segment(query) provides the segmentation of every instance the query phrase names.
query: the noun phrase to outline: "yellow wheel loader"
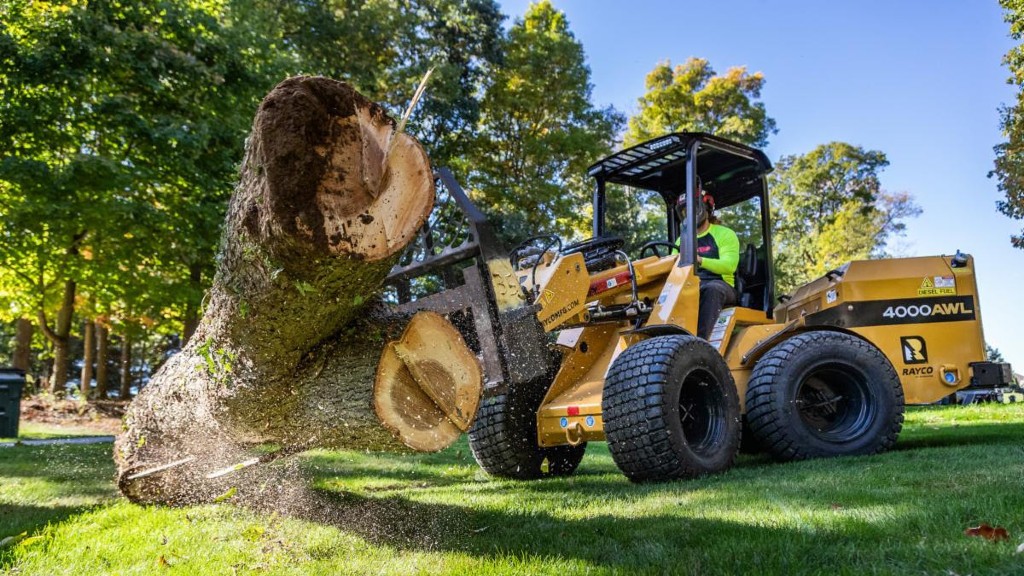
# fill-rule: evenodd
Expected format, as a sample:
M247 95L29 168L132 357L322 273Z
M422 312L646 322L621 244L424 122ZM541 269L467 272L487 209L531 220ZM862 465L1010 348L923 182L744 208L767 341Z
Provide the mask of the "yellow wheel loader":
M593 164L593 239L566 245L558 237L540 236L507 253L447 169L438 171L439 205L418 239L390 273L388 295L396 308L413 314L425 310L440 313L458 329L465 341L435 346L467 346L482 368L484 393L468 436L476 461L491 475L521 479L571 474L580 463L588 442L605 441L618 467L634 482L693 477L725 470L733 464L742 439L781 460L877 453L892 447L901 431L905 404L931 403L973 383L998 386L1013 381L1010 365L986 361L973 259L965 254L849 262L775 300L766 175L773 169L765 154L755 149L704 133L673 133L624 150ZM716 199L719 217L736 232L743 248L736 277L737 306L723 309L708 340L696 337L699 286L694 213L698 178ZM650 201L666 223L663 234L629 254L606 220L610 197L619 193ZM675 205L687 207L678 217Z

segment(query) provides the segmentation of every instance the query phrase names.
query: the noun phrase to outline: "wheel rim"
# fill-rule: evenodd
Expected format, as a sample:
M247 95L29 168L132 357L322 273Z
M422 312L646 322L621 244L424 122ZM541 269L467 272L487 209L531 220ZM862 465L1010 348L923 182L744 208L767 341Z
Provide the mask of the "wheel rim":
M726 429L724 420L725 416L725 397L720 383L709 371L698 369L689 373L684 380L680 390L679 407L679 418L684 439L694 453L704 456L712 454L725 440Z
M824 441L839 443L851 441L863 435L872 423L869 401L869 394L866 376L855 367L844 364L831 363L812 368L800 379L794 403L801 420L808 430Z

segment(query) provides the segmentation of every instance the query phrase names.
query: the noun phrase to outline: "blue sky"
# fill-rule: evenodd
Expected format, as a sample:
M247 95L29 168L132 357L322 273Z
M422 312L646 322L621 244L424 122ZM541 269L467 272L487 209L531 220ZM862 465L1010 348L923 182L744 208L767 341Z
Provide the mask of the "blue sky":
M1018 372L1024 372L1024 336L1020 323L1024 280L1024 251L1010 247L1009 236L1024 226L997 213L994 203L1001 198L994 181L986 177L994 159L993 146L1000 142L998 107L1014 100L1014 88L1006 84L1008 72L1001 64L1002 56L1013 46L997 0L758 0L672 1L552 0L567 16L572 30L584 47L592 73L593 99L598 106L612 105L629 115L636 111L636 99L644 93L644 76L660 61L682 62L692 56L707 58L718 73L736 65L764 73L767 82L761 98L779 130L765 150L771 159L808 152L817 145L837 140L885 152L891 165L881 174L884 189L911 192L925 213L909 222L907 236L893 247L903 255L953 254L957 249L975 255L986 341L1000 349ZM529 0L500 0L503 12L513 18L524 15Z

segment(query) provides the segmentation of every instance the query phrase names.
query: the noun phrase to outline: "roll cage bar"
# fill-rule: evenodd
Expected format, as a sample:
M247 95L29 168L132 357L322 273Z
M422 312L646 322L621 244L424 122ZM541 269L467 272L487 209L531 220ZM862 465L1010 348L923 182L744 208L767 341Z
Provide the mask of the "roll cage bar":
M702 132L679 132L653 139L608 156L589 167L588 175L596 179L593 197L593 236L601 237L605 235L606 185L612 183L657 192L665 202L668 241L674 243L679 239L680 251L679 266L692 265L696 260L696 234L692 233L679 238L680 223L673 208L681 194L686 194L686 230L696 230L694 219L696 176L700 175L704 189L716 198L716 208L723 208L757 197L761 204L761 223L767 269L771 275L771 226L766 176L773 168L764 152L741 144Z

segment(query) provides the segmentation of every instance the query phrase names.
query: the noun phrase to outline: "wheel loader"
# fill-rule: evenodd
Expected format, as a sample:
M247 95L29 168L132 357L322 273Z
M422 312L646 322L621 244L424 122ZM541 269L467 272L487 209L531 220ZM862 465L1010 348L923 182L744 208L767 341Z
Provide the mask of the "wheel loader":
M623 150L593 164L593 238L571 244L551 235L534 238L508 253L448 169L435 173L440 201L427 225L388 277L388 298L399 311L439 313L461 332L464 342L429 344L468 347L483 371L483 396L468 431L471 450L483 469L494 476L524 479L573 473L590 442L605 441L618 468L632 481L660 481L719 472L732 466L742 441L784 460L879 453L893 446L902 427L905 405L931 403L973 383L998 386L1013 381L1009 364L987 362L973 258L967 254L847 262L776 300L774 288L767 175L773 167L761 151L705 133L672 133ZM737 306L723 309L708 340L696 337L699 290L694 216L698 178L716 199L719 216L738 233L742 249L736 277ZM660 235L630 253L610 228L608 210L615 193L648 199L666 224Z

